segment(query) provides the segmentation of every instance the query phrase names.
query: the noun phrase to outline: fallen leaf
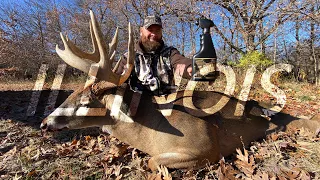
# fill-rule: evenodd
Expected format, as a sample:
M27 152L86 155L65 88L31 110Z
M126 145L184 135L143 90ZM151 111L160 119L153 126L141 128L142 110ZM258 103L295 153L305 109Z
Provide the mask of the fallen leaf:
M297 179L299 176L300 172L298 171L297 171L289 170L291 171L282 169L280 170L290 179Z
M105 137L105 136L100 135L100 137L99 135L97 139L99 144L104 142L106 138Z
M161 175L159 174L148 174L147 179L150 180L162 180Z
M278 139L278 135L274 133L270 135L272 136L271 137L272 141L276 141Z
M301 171L300 174L300 178L304 180L310 180L311 178L309 174L310 173L304 172L306 171Z
M91 139L91 137L89 136L85 136L85 140L88 141L92 140Z
M115 180L120 180L121 179L123 175L121 174L115 178L117 179Z
M255 163L253 155L249 156L248 152L245 148L244 150L244 154L242 153L240 149L237 148L236 150L238 154L236 157L238 158L238 159L235 163L239 170L240 169L246 176L250 177L252 176L254 172L256 167L255 168Z
M30 172L27 174L27 177L30 177L36 174L36 170L34 170Z
M216 175L217 173L218 179L228 180L235 179L234 174L239 173L230 165L225 163L225 159L223 157L219 162L219 168L215 171Z
M159 172L158 175L159 173L160 177L162 177L163 180L172 180L172 178L169 172L168 171L168 170L165 166L161 165L159 166L157 166L157 168Z
M77 144L78 142L78 140L74 139L71 144L72 146Z
M118 157L123 155L127 150L128 145L112 145L109 150L109 154L111 154L115 157Z
M244 162L248 162L248 152L245 148L244 150L244 154L243 155L241 151L238 147L236 150L237 154L238 153L236 157L240 160Z

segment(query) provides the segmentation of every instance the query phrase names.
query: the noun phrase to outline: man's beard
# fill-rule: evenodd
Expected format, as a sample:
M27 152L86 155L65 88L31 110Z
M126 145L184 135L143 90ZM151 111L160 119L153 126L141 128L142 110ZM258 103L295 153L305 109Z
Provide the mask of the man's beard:
M145 52L150 52L158 50L162 45L162 42L161 44L162 40L161 39L156 41L154 40L155 41L151 41L145 37L142 37L141 40L141 42L143 46Z

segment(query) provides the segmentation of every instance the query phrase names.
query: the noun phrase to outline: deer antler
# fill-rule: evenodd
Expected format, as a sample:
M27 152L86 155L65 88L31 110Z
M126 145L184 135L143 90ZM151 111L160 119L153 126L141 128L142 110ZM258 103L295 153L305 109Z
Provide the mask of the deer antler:
M84 72L89 73L90 68L93 63L99 64L99 70L97 76L98 80L104 80L119 85L126 81L130 74L133 68L134 58L134 48L133 35L130 23L128 28L129 32L128 50L127 65L127 70L121 75L114 73L111 69L111 65L113 61L118 40L118 27L112 41L110 44L106 44L103 39L103 35L94 15L92 11L90 11L90 18L91 16L90 25L90 29L93 47L93 52L89 53L84 52L77 47L66 37L65 37L60 33L61 38L64 44L65 50L60 50L57 44L56 49L58 54L67 64Z
M93 34L92 25L91 21L89 22L90 26L90 33L92 41L93 47L93 52L89 53L84 52L77 47L71 42L67 36L67 42L69 47L74 53L76 55L84 59L88 59L93 61L97 63L97 61L98 63L100 58L99 56L99 52L97 50L98 48L94 33Z

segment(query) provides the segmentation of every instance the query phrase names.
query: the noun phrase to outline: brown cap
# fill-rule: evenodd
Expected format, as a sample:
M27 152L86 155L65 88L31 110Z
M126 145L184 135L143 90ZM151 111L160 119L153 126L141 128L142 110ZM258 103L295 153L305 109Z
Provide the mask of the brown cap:
M143 27L147 29L148 28L152 25L160 25L162 28L162 22L160 17L156 15L151 15L153 16L147 16L144 20Z

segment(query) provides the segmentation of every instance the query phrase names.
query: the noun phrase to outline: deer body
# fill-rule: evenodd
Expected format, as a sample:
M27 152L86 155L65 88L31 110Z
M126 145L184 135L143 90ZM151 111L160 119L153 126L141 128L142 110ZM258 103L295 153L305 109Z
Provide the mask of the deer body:
M288 119L288 115L280 113L283 117L279 119L283 124L277 121L273 122L262 117L263 113L263 109L256 101L250 101L246 102L244 114L242 117L233 116L236 106L239 101L235 98L231 97L228 102L219 112L203 117L197 117L192 115L186 110L184 101L186 97L183 92L178 92L174 102L168 102L168 104L173 103L172 108L172 112L170 116L165 116L159 111L165 107L156 103L155 98L144 92L141 97L137 112L134 116L130 116L129 107L133 92L128 89L124 94L122 105L119 111L121 118L116 118L110 115L110 111L114 103L116 94L110 94L110 89L106 89L99 97L92 98L90 87L73 92L59 108L68 108L72 107L78 109L83 106L80 103L80 97L91 96L91 102L85 106L92 108L106 107L108 110L105 116L77 116L76 113L68 116L60 116L50 115L42 122L42 128L54 130L67 128L74 129L89 127L102 127L103 131L111 134L120 140L152 156L149 162L149 167L154 170L161 164L171 168L195 168L200 167L209 162L217 162L220 155L227 156L233 153L237 149L248 145L253 141L263 137L280 127L307 127L311 124L314 127L319 127L319 122L294 118ZM211 91L207 92L200 92L194 91L193 101L199 110L215 105L221 98L227 96L221 93ZM124 90L122 86L117 88Z
M137 113L131 118L128 108L132 91L127 90L119 112L128 120L125 121L116 119L107 112L105 116L90 117L73 115L69 116L48 116L43 123L47 129L61 129L66 128L73 129L94 126L102 127L103 131L108 132L122 141L152 156L149 162L149 168L154 169L161 164L171 168L194 168L202 166L206 163L211 162L218 162L220 153L224 156L230 155L236 148L247 145L252 141L265 135L269 127L269 122L260 116L261 109L256 110L256 114L249 112L255 107L252 102L248 102L245 114L255 119L249 121L241 120L230 115L238 102L235 98L231 98L225 107L224 107L217 113L203 117L196 117L188 113L184 107L184 92L177 92L177 100L173 104L173 109L170 116L163 116L160 111L161 106L157 104L154 98L146 93L142 94ZM215 92L194 92L194 101L200 110L213 105L225 95ZM89 86L83 90L81 89L73 93L59 108L66 108L71 107L78 109L82 106L79 102L80 97L90 96L91 91ZM111 111L115 98L115 94L109 94L109 90L105 90L106 92L93 100L88 104L90 108L105 107Z

